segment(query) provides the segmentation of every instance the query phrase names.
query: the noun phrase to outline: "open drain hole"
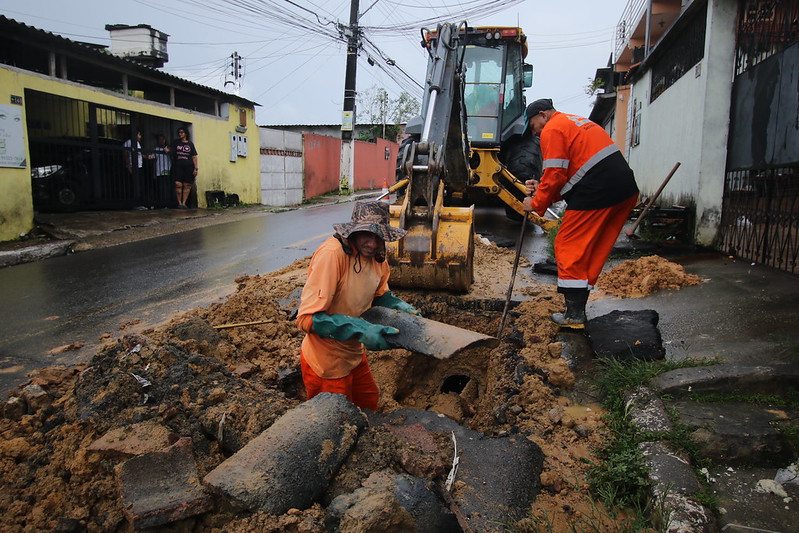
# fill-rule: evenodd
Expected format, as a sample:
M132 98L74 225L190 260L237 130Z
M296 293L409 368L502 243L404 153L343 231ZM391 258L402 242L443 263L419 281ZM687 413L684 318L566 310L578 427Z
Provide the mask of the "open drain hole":
M459 394L464 390L466 386L472 379L466 375L456 374L450 376L445 379L439 391L444 394L452 392Z

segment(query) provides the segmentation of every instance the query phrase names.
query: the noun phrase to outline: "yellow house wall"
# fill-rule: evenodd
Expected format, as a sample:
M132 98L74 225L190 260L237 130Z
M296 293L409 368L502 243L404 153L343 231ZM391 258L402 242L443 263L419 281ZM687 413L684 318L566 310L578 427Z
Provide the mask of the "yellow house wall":
M227 117L217 117L123 96L107 90L91 88L75 83L0 65L0 103L9 105L12 95L23 97L22 116L26 150L26 161L29 161L27 118L25 106L25 89L31 89L64 97L92 102L129 111L162 117L191 125L192 138L198 153L199 172L197 178L197 194L200 207L206 207L205 192L209 190L220 190L238 195L241 202L249 204L261 204L259 141L259 130L255 123L254 108L244 106L247 116L246 132L239 134L247 137L248 157L238 157L236 162L230 162L230 135L239 124L241 105L227 104ZM30 170L29 165L23 169L0 167L0 241L12 240L33 228L34 222Z

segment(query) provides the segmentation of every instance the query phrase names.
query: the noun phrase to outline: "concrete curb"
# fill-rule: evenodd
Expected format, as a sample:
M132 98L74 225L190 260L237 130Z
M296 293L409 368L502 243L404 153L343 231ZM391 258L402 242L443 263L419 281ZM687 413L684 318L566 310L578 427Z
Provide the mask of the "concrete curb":
M652 511L664 525L663 531L670 533L708 533L717 531L717 524L712 511L691 498L703 489L693 470L689 458L663 441L652 441L639 444L639 448L648 470L651 487L650 498ZM639 432L655 435L670 431L672 426L664 405L657 393L646 387L639 387L626 396L625 403L629 407L627 417Z
M40 245L31 246L11 251L0 251L0 268L20 264L27 263L58 256L66 255L71 247L77 242L75 240L52 242Z

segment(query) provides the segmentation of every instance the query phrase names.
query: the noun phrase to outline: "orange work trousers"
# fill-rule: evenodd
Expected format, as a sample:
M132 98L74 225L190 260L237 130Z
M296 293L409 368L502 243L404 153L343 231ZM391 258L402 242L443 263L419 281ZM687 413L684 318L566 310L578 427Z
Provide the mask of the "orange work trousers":
M373 377L365 353L360 364L348 375L338 379L325 379L318 376L307 363L301 351L301 370L308 400L323 392L344 394L350 402L359 407L376 411L378 406L379 390Z
M636 194L622 202L607 208L592 210L566 210L554 242L554 249L558 271L558 292L570 292L574 290L591 290L595 284L630 213L638 201L638 195Z

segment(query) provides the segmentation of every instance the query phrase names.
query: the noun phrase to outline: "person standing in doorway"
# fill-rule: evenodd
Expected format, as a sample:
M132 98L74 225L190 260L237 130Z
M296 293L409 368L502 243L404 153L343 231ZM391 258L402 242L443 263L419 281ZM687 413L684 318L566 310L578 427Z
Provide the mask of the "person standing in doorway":
M160 132L156 137L156 146L153 151L153 155L155 164L155 189L158 202L166 202L172 189L172 180L171 175L172 159L169 153L169 147L165 135Z
M175 185L175 190L178 204L177 209L186 209L189 196L195 183L198 172L198 154L194 145L189 138L188 132L185 128L181 127L177 131L178 139L170 148L173 160L172 169L172 174Z
M533 211L542 216L552 203L565 199L567 207L554 242L554 249L558 272L557 290L565 296L566 312L552 314L552 320L563 328L583 329L586 321L585 309L590 291L596 282L629 215L637 202L639 192L633 172L622 154L606 131L602 127L586 118L556 111L551 99L539 99L528 105L525 115L534 134L540 136L540 146L543 158L543 174L540 180L532 179L526 181L526 190L531 196L524 199L525 211Z
M123 145L127 153L125 159L127 171L131 178L133 199L137 201L143 201L146 197L146 178L143 166L145 156L142 152L141 142L142 136L142 132L137 130L136 135L136 142L134 147L131 139L124 140ZM134 208L140 210L145 210L148 208L142 204ZM153 155L147 154L146 159L152 159Z

